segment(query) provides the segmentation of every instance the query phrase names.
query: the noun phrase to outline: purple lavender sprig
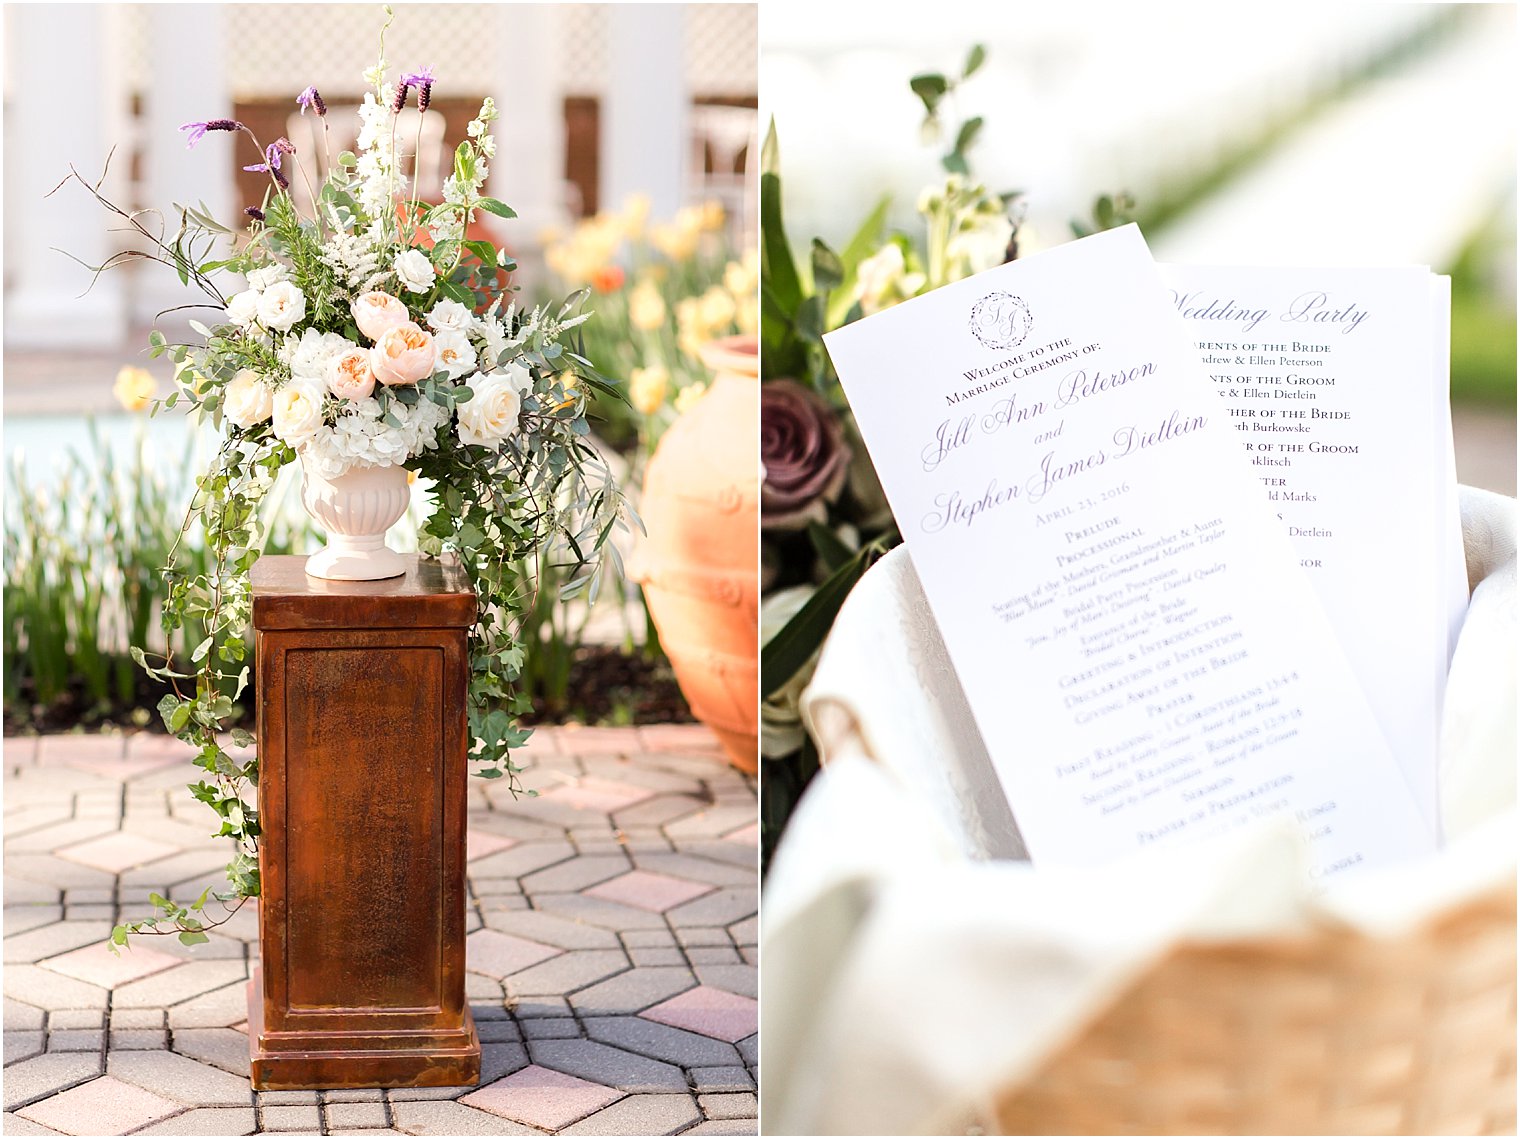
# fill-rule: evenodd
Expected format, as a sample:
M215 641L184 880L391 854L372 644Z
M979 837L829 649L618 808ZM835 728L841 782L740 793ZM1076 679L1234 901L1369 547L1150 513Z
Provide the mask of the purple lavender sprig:
M403 108L405 104L408 90L410 85L403 79L397 86L391 107L392 113L399 113Z
M235 120L229 119L216 119L182 124L179 129L188 133L187 149L193 148L204 136L208 131L247 131L245 125Z
M265 149L265 162L243 167L246 172L266 172L275 173L281 171L282 155L295 153L295 147L283 135Z
M266 218L264 211L257 207L251 206L245 208L243 212L252 220L260 222L264 222Z
M419 111L426 113L430 104L431 89L435 80L433 73L433 67L429 65L424 67L417 72L405 75L400 80L403 90L408 87L414 87L418 90L417 103Z
M301 108L300 114L304 115L306 109L312 108L319 117L325 117L327 113L327 107L316 87L312 85L303 90L297 97L296 101Z

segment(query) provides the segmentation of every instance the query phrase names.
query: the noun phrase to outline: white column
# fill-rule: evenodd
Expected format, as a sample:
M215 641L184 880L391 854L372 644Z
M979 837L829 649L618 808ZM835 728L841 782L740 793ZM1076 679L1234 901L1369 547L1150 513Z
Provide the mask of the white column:
M64 249L90 264L102 264L116 248L106 230L113 220L82 187L71 183L50 197L44 197L68 172L71 163L91 181L98 178L112 141L104 128L106 93L100 80L104 47L100 6L92 4L20 4L11 9L12 100L7 113L6 163L7 173L6 229L11 237L4 329L9 347L115 347L125 339L126 323L121 279L108 272L85 297L79 296L90 285L91 272L55 249ZM119 200L127 185L121 154L101 192Z
M688 100L684 46L684 7L677 4L608 5L609 35L608 83L601 100L600 152L600 198L603 209L616 209L634 192L650 196L653 218L668 218L683 204L688 150Z
M547 227L564 225L568 216L565 198L566 135L564 114L563 11L558 6L543 4L504 4L495 6L497 57L502 63L490 91L501 113L494 130L498 150L487 187L490 194L512 206L520 220L500 222L500 233L520 259L534 252L535 234Z
M147 23L145 42L151 44L156 58L173 61L172 66L154 67L144 91L142 130L144 169L144 205L160 210L170 235L179 224L172 204L207 205L212 218L237 231L245 220L237 211L233 167L258 161L247 136L210 133L192 150L187 149L181 123L232 117L234 103L227 79L228 63L224 10L216 4L144 4ZM161 309L207 300L200 290L180 284L177 275L165 266L143 265L138 272L133 306L135 319L147 325ZM195 318L210 325L207 311L171 313L159 325L173 340L186 319ZM231 250L225 241L218 246L218 259ZM230 282L222 287L225 294L237 287Z

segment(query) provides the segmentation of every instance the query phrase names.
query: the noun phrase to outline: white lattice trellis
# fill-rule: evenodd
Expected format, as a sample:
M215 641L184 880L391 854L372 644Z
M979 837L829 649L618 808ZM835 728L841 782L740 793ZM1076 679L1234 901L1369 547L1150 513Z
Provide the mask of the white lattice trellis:
M206 45L225 52L232 95L239 99L283 97L312 83L340 98L362 95L362 72L375 62L380 17L374 4L228 4L226 45ZM388 58L400 69L434 63L454 92L484 93L497 85L502 59L532 46L512 43L510 9L504 24L496 4L394 4L395 19L388 37ZM748 4L686 4L686 76L694 96L752 97L757 93L756 8ZM608 63L608 26L606 4L560 4L564 88L568 94L604 95ZM163 64L147 41L145 4L120 5L120 58L127 84L138 90L150 81L154 68Z

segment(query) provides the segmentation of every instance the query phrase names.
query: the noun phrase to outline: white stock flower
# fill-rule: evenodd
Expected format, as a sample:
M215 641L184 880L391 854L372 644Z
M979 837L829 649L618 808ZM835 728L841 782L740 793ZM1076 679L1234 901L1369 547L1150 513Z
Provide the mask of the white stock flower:
M427 255L419 250L410 249L397 256L393 266L396 276L408 291L416 293L426 292L432 288L435 280L435 270Z
M250 369L242 369L225 386L223 396L223 411L227 418L238 427L249 428L270 418L273 410L273 392L260 375Z
M290 281L277 283L262 291L258 299L258 315L260 323L267 328L278 331L287 331L304 317L306 309L305 297L301 289Z
M465 382L474 395L458 409L459 437L463 443L494 448L517 431L522 405L522 396L532 389L531 373L521 365L509 364L503 370L473 375Z
M229 298L226 305L226 312L229 322L241 328L247 329L257 322L259 306L259 294L253 288L238 293Z
M437 332L455 331L467 332L473 327L474 317L470 309L459 302L443 298L426 316L426 323Z
M273 398L273 428L276 436L289 445L297 447L309 440L323 425L323 403L326 394L323 387L308 381L292 381L275 392Z
M477 361L477 354L467 335L462 331L450 329L436 333L433 340L436 356L435 367L448 372L451 379L457 379L475 369Z

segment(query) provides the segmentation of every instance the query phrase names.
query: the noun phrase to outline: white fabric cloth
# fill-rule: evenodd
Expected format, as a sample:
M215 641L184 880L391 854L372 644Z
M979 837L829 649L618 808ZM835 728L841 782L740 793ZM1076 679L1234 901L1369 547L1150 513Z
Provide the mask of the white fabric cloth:
M1023 850L905 551L893 552L867 575L841 612L804 702L804 712L827 762L791 820L769 875L762 914L764 1103L767 1132L786 1134L891 1134L962 1130L977 1119L993 1092L1029 1070L1178 940L1280 933L1329 917L1378 934L1393 934L1515 875L1516 621L1515 500L1462 488L1464 539L1473 594L1451 669L1440 761L1446 848L1430 859L1337 881L1316 898L1309 889L1302 839L1289 822L1269 820L1208 842L1142 854L1113 866L1092 870L1032 869Z

